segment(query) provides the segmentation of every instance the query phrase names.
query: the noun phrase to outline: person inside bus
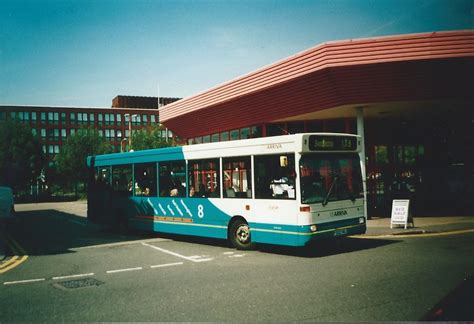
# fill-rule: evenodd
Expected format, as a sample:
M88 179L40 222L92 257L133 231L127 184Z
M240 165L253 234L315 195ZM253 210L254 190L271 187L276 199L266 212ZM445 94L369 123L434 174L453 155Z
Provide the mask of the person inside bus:
M202 197L204 198L208 197L208 193L207 192L206 187L205 185L201 183L199 186L199 191L197 195L198 197Z
M170 196L176 197L176 196L180 197L184 197L185 195L185 188L178 179L175 179L173 188L170 191L169 197Z

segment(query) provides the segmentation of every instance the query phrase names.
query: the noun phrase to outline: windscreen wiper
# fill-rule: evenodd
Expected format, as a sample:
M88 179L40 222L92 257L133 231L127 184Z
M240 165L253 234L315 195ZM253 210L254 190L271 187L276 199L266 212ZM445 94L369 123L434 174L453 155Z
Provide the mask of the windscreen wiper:
M332 182L328 192L325 198L322 203L322 206L326 206L328 204L328 200L331 195L331 194L333 190L334 186L338 179L338 175L335 173L333 173Z

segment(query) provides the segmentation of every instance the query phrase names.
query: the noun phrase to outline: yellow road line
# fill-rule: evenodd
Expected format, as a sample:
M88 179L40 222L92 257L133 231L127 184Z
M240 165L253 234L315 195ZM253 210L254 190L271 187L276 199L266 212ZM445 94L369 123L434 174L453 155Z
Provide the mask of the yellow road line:
M465 230L449 231L445 232L433 233L411 234L403 234L397 235L399 234L393 235L395 234L375 235L353 235L352 237L360 238L365 239L391 238L408 238L433 237L442 236L455 235L469 233L474 232L474 229L467 229Z
M28 258L27 252L22 248L20 244L15 241L9 234L0 231L0 235L8 245L14 254L9 260L0 264L0 274L4 273L18 266L22 263L26 261Z

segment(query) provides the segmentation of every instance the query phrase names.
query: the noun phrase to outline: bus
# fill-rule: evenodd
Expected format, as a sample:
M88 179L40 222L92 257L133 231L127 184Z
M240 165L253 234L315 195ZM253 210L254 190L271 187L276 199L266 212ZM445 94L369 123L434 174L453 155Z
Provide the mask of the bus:
M362 164L358 154L361 147L359 136L350 134L324 133L305 133L299 134L155 149L91 156L86 159L90 172L90 182L88 188L88 219L93 222L121 228L226 239L236 248L243 250L253 248L256 243L262 243L293 246L304 246L318 239L335 238L366 233L365 203L362 176Z

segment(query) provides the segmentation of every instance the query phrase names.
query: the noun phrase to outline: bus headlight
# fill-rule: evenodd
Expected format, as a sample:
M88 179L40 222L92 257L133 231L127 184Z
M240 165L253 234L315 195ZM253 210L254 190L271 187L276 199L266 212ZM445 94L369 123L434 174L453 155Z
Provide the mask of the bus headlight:
M312 232L316 232L317 230L317 226L315 225L311 225L310 228L311 233Z
M361 224L365 223L365 217L360 217L359 220L359 224Z

